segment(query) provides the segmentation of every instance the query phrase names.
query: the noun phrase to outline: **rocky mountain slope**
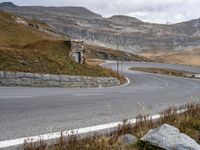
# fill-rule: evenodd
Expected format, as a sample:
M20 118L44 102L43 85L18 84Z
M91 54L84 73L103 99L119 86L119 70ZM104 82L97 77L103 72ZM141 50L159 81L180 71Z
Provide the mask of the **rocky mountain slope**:
M83 39L90 44L97 44L108 47L116 49L118 43L120 50L128 51L133 53L150 52L161 51L179 51L188 48L195 47L200 45L200 24L197 20L193 20L186 22L175 24L170 25L154 24L143 22L136 18L124 16L115 16L108 18L104 18L100 15L96 14L85 8L81 7L51 7L29 6L17 6L11 3L0 3L0 9L6 11L12 12L22 16L38 19L52 26L59 33L65 34L77 39Z

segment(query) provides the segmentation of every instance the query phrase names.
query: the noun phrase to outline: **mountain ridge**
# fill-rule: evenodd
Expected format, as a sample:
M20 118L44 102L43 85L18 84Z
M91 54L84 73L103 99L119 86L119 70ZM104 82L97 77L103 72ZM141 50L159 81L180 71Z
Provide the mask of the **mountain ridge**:
M54 27L57 32L63 34L68 35L73 38L85 40L88 44L95 44L111 48L116 48L118 44L120 50L127 51L133 53L138 53L152 51L181 51L186 48L199 46L200 40L200 24L197 23L196 20L174 24L169 25L163 24L155 24L151 23L143 22L136 18L122 15L113 16L109 18L105 18L89 10L82 7L50 7L28 6L22 6L15 7L8 6L4 7L0 7L0 9L6 11L14 13L18 15L30 18L38 19Z
M0 2L0 7L18 7L18 6L11 2L2 2L1 4Z
M31 8L52 8L56 9L63 8L80 9L90 12L92 14L94 14L105 19L109 19L109 20L113 18L118 18L118 19L122 18L135 20L135 22L142 22L151 24L164 25L171 25L183 23L196 20L198 19L199 21L200 17L199 18L195 18L190 20L183 21L181 22L173 23L166 21L166 23L157 23L145 22L141 20L138 18L132 16L124 15L113 15L109 17L104 17L101 15L96 13L85 7L81 6L42 6L36 5L30 6L28 5L24 6L20 6L8 1L9 2L4 2L0 3L0 7L14 7Z

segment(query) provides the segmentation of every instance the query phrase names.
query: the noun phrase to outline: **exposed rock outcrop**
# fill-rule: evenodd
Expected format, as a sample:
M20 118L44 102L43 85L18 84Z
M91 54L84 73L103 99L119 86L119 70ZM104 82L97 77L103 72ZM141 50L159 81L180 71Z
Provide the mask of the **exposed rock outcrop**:
M142 139L142 141L148 142L153 145L158 147L163 148L167 150L200 150L200 145L194 140L185 134L181 133L180 133L179 129L176 128L167 124L165 124L160 127L155 129L151 129Z

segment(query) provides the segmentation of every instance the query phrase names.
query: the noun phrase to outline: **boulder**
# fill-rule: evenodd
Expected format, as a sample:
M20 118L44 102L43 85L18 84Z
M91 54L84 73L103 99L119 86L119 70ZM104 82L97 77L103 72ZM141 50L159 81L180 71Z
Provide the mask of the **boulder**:
M126 134L120 137L119 138L119 142L121 142L125 144L133 144L137 143L137 139L134 135L128 134Z
M162 126L155 129L151 129L145 136L140 139L143 141L148 142L153 145L158 147L163 148L167 150L200 150L200 146L196 141L185 134L181 133L180 134L180 130L174 127L167 124L162 125Z

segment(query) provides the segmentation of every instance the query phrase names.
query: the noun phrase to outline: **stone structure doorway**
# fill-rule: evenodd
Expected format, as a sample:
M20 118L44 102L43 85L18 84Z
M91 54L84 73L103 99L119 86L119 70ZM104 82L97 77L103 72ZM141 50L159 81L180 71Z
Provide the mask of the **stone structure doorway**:
M70 55L75 62L79 64L84 64L85 58L85 50L84 41L76 40L71 40L71 50Z
M75 55L75 62L79 64L81 64L81 52L76 52Z

